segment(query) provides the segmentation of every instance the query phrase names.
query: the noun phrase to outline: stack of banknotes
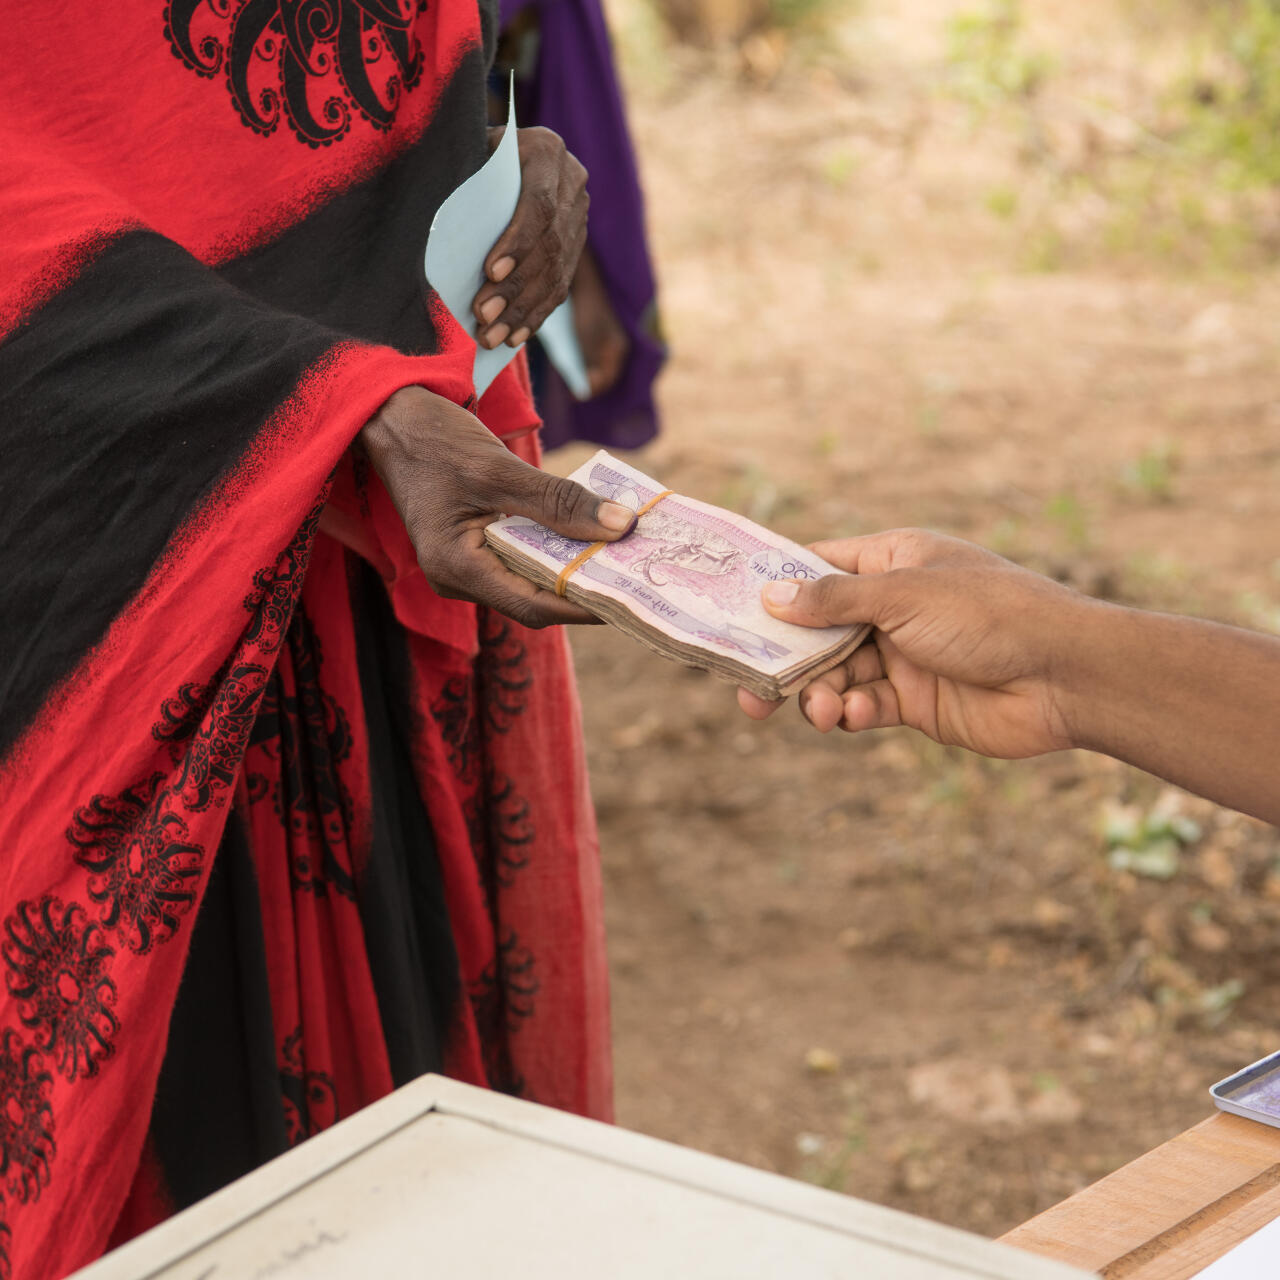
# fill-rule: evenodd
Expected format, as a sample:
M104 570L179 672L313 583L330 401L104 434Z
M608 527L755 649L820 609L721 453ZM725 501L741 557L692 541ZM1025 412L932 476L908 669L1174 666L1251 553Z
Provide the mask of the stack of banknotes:
M808 550L727 510L671 493L643 512L634 530L619 541L607 543L577 565L565 580L567 597L667 658L705 669L768 699L780 699L848 656L869 633L866 625L808 629L774 619L761 605L761 588L771 580L812 579L840 572ZM509 568L538 585L553 589L562 571L591 545L571 540L523 517L504 517L485 528L486 541ZM665 489L657 481L601 450L574 472L572 478L606 499L640 511Z

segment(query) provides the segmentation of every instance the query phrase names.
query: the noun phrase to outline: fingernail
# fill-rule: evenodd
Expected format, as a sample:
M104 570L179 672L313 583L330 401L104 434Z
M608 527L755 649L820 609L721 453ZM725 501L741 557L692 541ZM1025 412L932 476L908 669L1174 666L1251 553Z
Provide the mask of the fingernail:
M778 581L766 585L762 591L767 602L775 606L786 606L793 602L799 592L799 583L792 581Z
M621 504L606 501L601 503L597 510L596 519L603 527L616 532L627 532L636 520L635 513L629 508Z
M491 324L501 313L506 305L506 299L500 296L495 296L482 305L480 312L484 323Z
M501 343L506 337L509 331L509 326L503 323L499 323L488 330L484 336L485 342L491 347L495 347Z
M522 326L513 334L509 340L510 345L514 347L518 347L527 341L530 336L530 329L526 326Z
M514 258L508 256L500 259L494 264L490 272L490 278L496 282L499 282L506 278L514 268L515 264Z

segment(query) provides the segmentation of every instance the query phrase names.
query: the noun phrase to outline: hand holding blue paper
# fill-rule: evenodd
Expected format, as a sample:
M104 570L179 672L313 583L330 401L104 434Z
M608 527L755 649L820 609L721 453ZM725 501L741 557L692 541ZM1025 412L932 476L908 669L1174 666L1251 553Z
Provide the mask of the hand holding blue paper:
M539 335L548 355L575 395L584 398L590 393L583 358L576 339L567 289L584 241L586 200L581 167L547 131L527 131L538 151L539 173L527 177L542 187L535 202L525 186L512 93L506 129L489 160L442 203L433 221L425 253L425 276L456 320L478 342L472 377L479 398L541 322ZM494 259L508 263L504 272L485 267L499 243L519 229L532 241ZM516 219L523 194L536 210L523 220ZM564 300L547 316L545 310L547 293Z

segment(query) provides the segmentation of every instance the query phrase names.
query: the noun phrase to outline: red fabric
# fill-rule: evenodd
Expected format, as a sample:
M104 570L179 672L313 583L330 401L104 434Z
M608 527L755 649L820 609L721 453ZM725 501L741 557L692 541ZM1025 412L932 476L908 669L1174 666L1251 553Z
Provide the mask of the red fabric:
M14 1276L60 1276L95 1257L106 1244L135 1176L134 1204L156 1180L138 1161L190 928L234 792L263 681L280 657L288 618L301 592L326 633L327 661L344 679L355 680L338 542L315 532L321 511L315 501L291 540L288 532L333 454L404 375L402 361L353 352L312 383L264 441L251 477L234 476L153 576L144 592L6 765L0 791L0 840L9 852L3 894L9 944L34 952L46 990L71 959L82 996L76 1009L90 1030L52 1029L33 1003L9 997L1 1011L0 1087L22 1100L22 1172L10 1171L6 1204ZM496 1063L504 1083L518 1081L528 1096L599 1118L611 1117L607 997L594 826L587 795L572 677L563 633L516 630L527 653L528 708L514 732L497 736L484 771L468 773L434 714L448 685L464 699L470 722L482 716L474 693L475 609L437 599L418 572L411 598L425 621L413 647L421 738L415 763L432 811L464 982L475 999L497 980L496 963L524 970L529 999L515 1060ZM307 1069L327 1073L337 1082L337 1114L346 1115L389 1091L390 1082L356 908L345 899L322 902L290 890L284 849L269 823L254 834L277 1025L304 1028ZM148 952L112 949L93 896L111 877L74 861L75 843L89 844L105 823L93 804L132 789L137 803L107 835L118 865L176 848L198 850L164 865L193 868L171 928L156 920ZM477 884L467 810L488 804L494 776L518 776L538 842L526 851L534 872L515 881L495 922ZM186 739L156 741L166 701L192 681L204 688L211 707ZM471 1004L450 1044L449 1071L483 1085L492 1073ZM264 573L250 557L273 540L285 547ZM357 795L364 759L358 750L343 770ZM56 1071L56 1058L74 1056L71 1079ZM52 904L47 923L22 905ZM255 599L247 628L241 600ZM351 860L362 841L352 832ZM532 454L533 436L517 442Z
M392 128L378 131L357 116L350 132L334 145L315 148L299 145L282 122L265 143L227 108L227 95L218 84L216 96L167 47L161 5L144 0L122 0L114 5L65 7L29 5L5 16L8 46L14 55L0 80L11 137L5 139L7 162L38 152L41 177L23 195L30 208L41 207L47 228L41 239L47 248L64 240L78 213L58 197L71 185L82 191L91 186L97 198L87 212L96 221L105 206L170 238L207 263L228 261L319 207L335 194L375 172L419 138L434 114L441 88L461 59L479 43L478 12L474 4L446 2L420 6L413 27L426 70L419 85L398 106ZM195 9L192 37L219 31L214 8L188 2L168 9ZM22 252L38 271L44 261L39 242L23 235ZM319 100L338 94L336 69L318 82ZM23 281L5 274L5 291L23 292ZM264 60L257 74L270 75L274 67Z
M449 1069L464 1080L520 1085L530 1096L600 1118L609 1116L608 1018L594 827L585 788L576 702L564 635L526 631L435 596L417 568L406 535L376 478L357 479L348 450L360 427L395 389L415 383L467 404L473 345L446 327L437 354L413 358L386 347L340 342L263 425L251 450L189 516L106 636L47 700L40 716L0 764L0 945L7 982L0 1008L0 1277L38 1280L65 1275L165 1210L164 1190L144 1146L156 1080L195 917L231 805L246 814L264 908L275 1025L295 1029L281 1066L333 1080L335 1109L293 1118L300 1137L386 1093L391 1083L357 910L348 898L301 893L286 873L289 863L335 849L356 870L367 847L367 765L341 544L353 547L386 577L397 616L411 634L418 733L413 762L431 813L467 994L449 1044ZM15 143L9 182L0 182L0 217L15 242L0 271L0 327L32 317L117 235L140 225L162 233L208 265L230 260L377 169L422 135L444 77L479 39L473 5L433 3L414 20L427 71L386 130L360 121L333 147L305 147L285 131L258 137L230 112L209 112L200 81L157 38L159 5L132 3L77 11L29 6L14 23L23 66L0 74ZM249 775L279 785L279 762L248 744L269 677L294 687L289 628L300 599L323 647L326 685L350 718L351 750L339 767L352 815L325 829L321 811L292 828L268 821L252 802ZM485 395L481 418L525 458L536 460L535 421L521 359ZM476 876L474 842L485 823L506 827L521 871L486 887ZM491 710L484 688L507 671L521 712ZM116 112L111 130L95 127L95 113Z

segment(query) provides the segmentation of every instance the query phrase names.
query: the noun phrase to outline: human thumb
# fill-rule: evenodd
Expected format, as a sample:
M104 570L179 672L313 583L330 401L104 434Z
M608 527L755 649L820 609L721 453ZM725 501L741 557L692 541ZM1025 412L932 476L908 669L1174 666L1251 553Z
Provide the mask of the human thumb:
M630 531L635 523L635 513L624 505L606 500L575 481L538 470L512 457L497 485L503 491L496 496L495 506L509 514L528 517L567 537L585 541L612 540Z
M827 626L878 622L883 599L878 576L834 573L815 580L804 581L786 580L769 583L762 590L763 602L769 613L781 620L804 626L820 628Z

